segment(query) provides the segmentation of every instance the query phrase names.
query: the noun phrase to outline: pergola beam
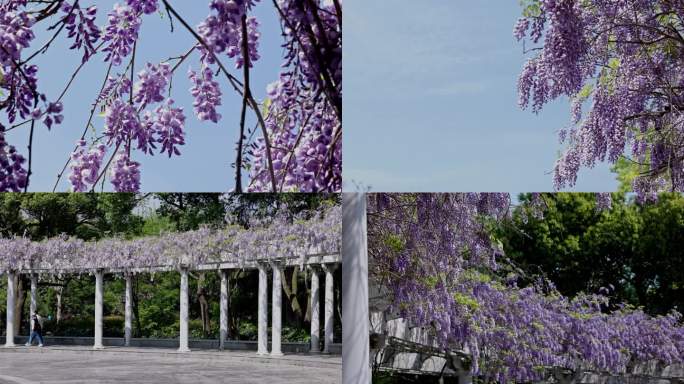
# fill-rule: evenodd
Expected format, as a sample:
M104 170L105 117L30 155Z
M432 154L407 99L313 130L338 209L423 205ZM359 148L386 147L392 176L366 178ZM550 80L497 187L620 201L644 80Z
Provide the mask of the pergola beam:
M335 253L333 254L317 254L307 255L302 264L302 257L298 256L271 258L261 258L239 261L211 262L193 266L188 270L199 271L219 271L225 269L240 269L249 270L258 269L260 263L278 262L284 267L303 266L341 263L341 253ZM107 273L115 274L132 273L149 273L179 271L179 267L175 265L160 265L158 266L122 268L108 268L86 267L77 269L71 268L62 269L56 268L30 268L17 271L19 273L25 274L36 273L50 275L90 272L100 269Z

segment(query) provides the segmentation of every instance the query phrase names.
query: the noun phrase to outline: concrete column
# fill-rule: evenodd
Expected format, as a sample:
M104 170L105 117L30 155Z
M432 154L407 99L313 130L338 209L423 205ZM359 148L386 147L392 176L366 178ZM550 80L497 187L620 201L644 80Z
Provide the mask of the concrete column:
M6 340L5 347L14 347L14 316L15 302L16 296L15 287L16 273L10 270L7 274L7 308L6 331Z
M343 328L343 384L371 384L369 349L369 321L367 235L366 212L366 195L362 193L343 193L342 198L343 213L342 240L342 300L343 324L348 325Z
M271 264L272 266L273 279L272 296L272 333L271 352L271 356L282 356L281 343L282 321L282 292L281 271L281 267L277 262Z
M336 264L328 264L323 266L326 275L325 282L325 324L324 322L325 331L324 348L323 353L330 353L330 347L333 342L334 318L334 290L333 273L336 268Z
M129 273L125 273L125 320L124 339L124 343L126 347L130 346L132 334L133 303L132 290L132 275Z
M268 322L267 318L268 312L268 294L267 290L268 286L267 275L267 266L262 264L258 265L259 276L258 299L258 348L257 355L268 355Z
M225 341L228 337L229 293L229 287L228 270L221 270L220 273L221 277L220 292L220 334L219 347L222 351L225 347Z
M188 268L182 268L181 271L180 303L180 319L179 352L189 352L189 307L188 284Z
M311 276L311 300L310 304L311 312L311 346L310 351L315 353L320 352L320 304L319 281L319 271L317 266L310 266Z
M95 318L94 341L94 349L103 349L103 297L104 289L103 282L104 272L101 270L97 270L95 274L96 283L95 290Z
M29 322L30 326L29 333L33 330L34 323L33 319L33 315L37 310L37 293L38 275L33 273L32 273L30 278L31 282L30 291L30 307L29 316L30 320Z

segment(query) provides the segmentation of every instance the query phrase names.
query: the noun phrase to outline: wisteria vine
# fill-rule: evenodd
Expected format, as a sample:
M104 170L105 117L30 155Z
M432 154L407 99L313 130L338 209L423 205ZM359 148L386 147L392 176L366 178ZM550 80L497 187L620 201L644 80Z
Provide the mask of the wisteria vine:
M487 229L510 214L511 199L507 194L470 193L466 194L369 194L368 241L371 279L389 289L393 309L416 325L433 329L439 348L466 350L472 357L471 372L489 382L531 382L545 379L553 369L560 368L580 372L588 370L618 374L629 372L637 365L655 362L665 365L684 362L684 328L680 314L675 312L665 316L652 317L637 309L623 306L616 310L609 310L606 292L586 294L570 299L560 294L549 280L529 275L506 259L498 242ZM543 198L535 194L527 214L537 215L542 212ZM597 195L597 209L606 209L611 203L607 195Z
M555 166L555 187L574 186L580 166L593 167L598 160L614 163L625 157L639 169L640 174L633 182L634 191L642 195L664 190L684 192L684 116L682 112L684 96L684 77L681 72L684 62L684 9L679 2L667 0L641 1L619 0L595 0L585 1L563 0L526 0L522 17L515 26L514 34L517 39L535 45L527 51L534 53L521 72L518 86L520 106L538 112L545 104L560 97L568 97L572 103L572 125L560 131L560 140L568 145Z
M273 0L272 5L281 22L284 52L282 68L277 81L268 87L266 99L257 102L250 87L250 72L259 58L259 21L251 15L259 0L209 0L209 16L195 27L191 26L168 0L122 0L114 5L100 24L96 5L84 5L82 0L52 0L36 2L27 0L1 0L0 6L0 111L5 111L9 126L0 125L0 191L27 190L30 183L33 134L38 120L49 129L63 122L63 97L82 68L98 56L109 65L101 90L96 96L84 131L57 178L54 190L66 172L73 191L95 190L96 184L108 178L114 190L120 192L138 192L141 187L141 163L134 154L180 156L189 120L182 105L177 107L171 95L171 85L178 68L194 58L197 63L188 65L188 76L191 81L192 109L198 120L228 125L236 129L235 192L243 190L242 173L248 173L247 191L266 191L335 192L341 189L342 38L342 10L340 0ZM178 29L177 21L196 42L179 55L159 63L145 63L142 69L135 60L140 29L146 18L163 11L170 19L171 33ZM72 75L63 92L52 101L39 90L39 68L31 62L40 55L47 54L50 46L64 30L72 43L70 49L82 52L82 62ZM5 132L30 126L28 156L23 155L5 140ZM242 113L230 122L219 111L229 91L235 91L242 104ZM46 21L53 36L41 47L36 47L34 29ZM104 110L105 119L102 131L91 132L94 113L97 108ZM248 110L255 114L257 128L245 127ZM223 62L231 60L242 75L232 74Z
M134 239L107 238L97 241L85 241L75 238L61 236L41 241L32 241L24 237L0 238L0 274L10 271L48 270L52 273L68 272L89 273L96 269L116 269L134 271L149 268L168 268L193 267L204 264L227 262L241 263L258 260L265 261L286 258L298 258L303 262L308 255L339 254L341 245L341 207L337 205L312 212L304 212L294 219L281 215L259 222L253 221L248 229L235 225L229 225L224 228L202 228L193 231L166 233L160 235Z

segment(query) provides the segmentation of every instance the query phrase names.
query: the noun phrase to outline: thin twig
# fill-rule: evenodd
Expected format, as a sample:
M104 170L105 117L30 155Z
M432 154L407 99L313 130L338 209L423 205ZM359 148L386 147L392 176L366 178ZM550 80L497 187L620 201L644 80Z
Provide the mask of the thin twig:
M84 139L91 124L94 113L98 105L97 100L93 105L91 109L89 117L84 129L80 137L80 141ZM52 192L54 193L66 169L71 161L71 156L69 156L66 161L62 169L58 174ZM105 75L103 83L98 94L99 95L104 89L107 83L108 78L112 68L112 63L111 60ZM77 145L72 152L78 149L79 146Z
M162 0L165 6L170 13L178 19L181 23L205 49L213 58L236 91L242 95L247 94L249 104L255 113L261 127L264 138L264 143L266 151L268 167L271 179L272 191L274 194L277 190L271 155L271 145L266 126L257 102L252 96L249 88L243 85L243 91L241 92L236 84L240 82L235 77L228 72L214 51L204 40L177 12L169 3L168 0Z
M26 182L24 188L24 192L28 192L29 181L32 174L32 148L33 138L34 134L35 120L31 120L31 126L29 135L28 152L28 168Z

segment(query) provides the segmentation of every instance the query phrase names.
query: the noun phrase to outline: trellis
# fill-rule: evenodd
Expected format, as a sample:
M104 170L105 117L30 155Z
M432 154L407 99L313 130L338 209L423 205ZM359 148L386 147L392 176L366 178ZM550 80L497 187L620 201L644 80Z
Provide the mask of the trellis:
M291 222L283 218L277 218L247 230L235 227L216 229L203 228L199 230L130 240L110 239L94 242L85 242L74 238L59 237L40 242L33 242L24 238L0 239L0 274L7 274L7 300L6 347L14 347L14 316L16 279L22 274L29 275L31 283L30 311L35 312L38 300L37 289L39 275L94 274L95 280L94 349L103 349L103 299L105 274L121 274L125 280L124 345L130 346L132 331L132 277L135 273L177 271L180 275L180 311L179 352L189 352L189 314L188 280L190 271L217 271L221 278L219 346L223 350L228 333L228 320L229 274L231 270L259 270L257 354L264 355L281 356L282 310L282 288L281 273L284 268L297 266L311 270L311 352L320 352L320 326L319 275L325 272L324 327L323 353L329 353L333 342L334 316L334 271L341 262L341 210L337 205L317 214L311 219ZM272 280L271 352L268 349L268 288L269 270Z

